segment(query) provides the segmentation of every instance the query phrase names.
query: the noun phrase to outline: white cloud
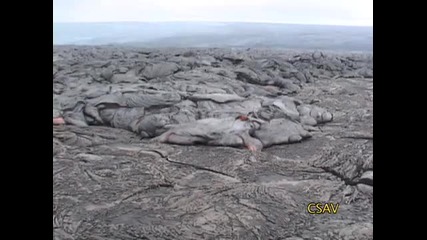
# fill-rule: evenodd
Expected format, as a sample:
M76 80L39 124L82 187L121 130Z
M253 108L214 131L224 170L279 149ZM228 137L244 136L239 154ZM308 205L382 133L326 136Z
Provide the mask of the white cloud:
M216 21L225 22L230 21L299 23L307 24L365 25L373 26L373 0L248 0L73 0L54 0L54 22L103 22L126 21L144 21L148 22L159 21Z

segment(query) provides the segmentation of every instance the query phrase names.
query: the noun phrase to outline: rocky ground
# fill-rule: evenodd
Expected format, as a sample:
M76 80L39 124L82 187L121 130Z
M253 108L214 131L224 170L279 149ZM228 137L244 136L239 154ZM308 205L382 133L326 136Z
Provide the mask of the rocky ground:
M130 48L54 46L53 57L53 229L55 239L334 239L372 239L373 229L373 71L372 54L362 53L306 52L260 49L134 49ZM309 203L339 203L337 214L310 214L307 209Z

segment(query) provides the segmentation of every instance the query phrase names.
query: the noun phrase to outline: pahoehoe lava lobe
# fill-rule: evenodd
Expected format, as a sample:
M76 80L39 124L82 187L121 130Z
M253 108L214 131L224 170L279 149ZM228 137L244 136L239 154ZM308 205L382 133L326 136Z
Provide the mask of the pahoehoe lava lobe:
M345 75L352 71L369 78L369 71L359 70L373 68L368 64L362 65L348 57L317 55L308 53L291 56L277 53L268 57L262 57L250 52L236 53L223 53L218 50L195 50L195 54L182 54L170 52L153 52L147 56L129 50L121 54L124 59L108 59L108 54L113 55L120 49L76 48L56 48L54 66L54 86L60 86L61 90L54 91L54 115L62 114L64 123L79 126L101 125L133 131L144 138L157 137L167 132L168 137L162 137L162 142L181 144L200 144L230 146L257 145L256 149L278 144L298 142L309 137L303 126L314 126L332 121L334 116L329 110L306 103L287 95L291 94L296 95L303 85L320 79L327 69L331 69L335 75ZM252 113L252 119L258 119L257 126L243 127L228 119ZM192 125L196 126L197 130L190 130ZM98 59L105 59L104 63Z
M372 239L372 200L373 178L372 140L373 56L367 53L305 52L259 49L143 49L108 46L55 46L53 54L53 188L54 195L53 228L54 239ZM310 202L340 203L339 213L314 216L306 211Z

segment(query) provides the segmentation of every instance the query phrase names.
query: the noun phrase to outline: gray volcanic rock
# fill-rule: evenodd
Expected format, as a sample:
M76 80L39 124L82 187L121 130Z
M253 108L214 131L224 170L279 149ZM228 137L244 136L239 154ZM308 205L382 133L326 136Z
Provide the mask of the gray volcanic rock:
M113 76L113 71L111 69L107 68L107 69L102 70L101 75L101 77L105 79L106 81L110 81L110 80Z
M67 114L68 109L55 109L64 113L66 123L80 126L95 125L104 125L133 131L145 138L157 136L167 130L165 126L172 124L189 124L193 121L209 118L235 118L241 115L253 114L253 117L267 120L285 118L293 121L278 121L282 132L280 136L267 140L266 134L273 133L264 126L262 136L267 147L274 144L297 142L306 138L308 134L301 130L303 125L315 125L332 121L332 114L326 109L301 103L281 95L296 93L302 89L293 82L307 82L307 69L298 70L301 64L310 64L311 55L294 56L290 62L282 62L280 57L258 58L249 54L227 53L212 56L207 52L189 56L204 60L208 64L194 65L191 70L177 64L186 64L180 60L184 54L175 54L175 63L165 61L170 53L151 54L140 63L133 66L124 60L111 59L107 61L91 60L89 56L96 56L97 51L92 50L90 55L82 59L80 63L69 65L70 73L60 71L55 75L54 82L61 77L68 77L67 81L62 80L62 85L54 88L54 93L58 94L53 101L58 101L60 106L70 105L71 95L85 106L78 109L70 108L72 112ZM83 66L89 67L94 73L91 78L82 79L86 73ZM217 131L216 135L222 135L220 128L210 129L201 138L210 138L210 131ZM237 142L225 141L232 146L241 146L239 137L234 137ZM177 105L184 101L194 102L194 106ZM195 141L182 138L181 144L191 144ZM284 79L279 75L286 75L287 71L294 80ZM163 119L159 123L153 124L151 119ZM218 67L210 66L219 58ZM66 55L67 49L63 47L61 55ZM256 137L256 128L250 132ZM58 60L55 64L66 64ZM176 140L164 142L180 143ZM99 81L98 75L106 81ZM206 144L210 141L197 141ZM182 113L190 114L187 118ZM83 109L91 109L90 113ZM80 54L85 52L83 47ZM282 124L289 125L282 128ZM85 99L76 96L85 96ZM113 72L111 68L118 69ZM68 68L63 65L63 70Z
M63 118L66 124L53 124L53 239L319 239L372 239L373 225L373 115L373 71L372 54L321 52L301 52L273 49L142 49L111 46L95 47L55 46L53 56L53 118ZM337 213L312 214L308 210L310 203L332 204L338 207Z
M154 140L163 142L189 145L198 144L202 144L220 146L229 146L240 147L245 146L252 150L261 150L263 146L259 140L255 139L249 135L250 131L257 128L256 121L242 121L238 119L230 118L208 118L199 120L195 122L182 124L175 126Z
M156 63L147 65L144 69L141 74L141 76L148 80L155 78L168 76L178 71L179 70L179 66L177 64L173 63L165 62L161 62L163 63Z
M299 124L293 121L283 118L280 119L275 119L271 120L268 124L263 124L259 130L254 132L254 136L259 139L262 143L264 147L279 144L300 142L302 140L312 136Z

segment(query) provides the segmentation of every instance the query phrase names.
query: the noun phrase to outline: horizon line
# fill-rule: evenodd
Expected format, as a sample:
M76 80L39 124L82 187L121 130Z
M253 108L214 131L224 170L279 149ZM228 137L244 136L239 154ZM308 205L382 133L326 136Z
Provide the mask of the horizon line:
M333 26L356 27L373 27L373 23L372 25L355 25L341 24L309 23L303 23L281 22L269 22L265 21L259 22L253 21L210 21L186 20L164 21L131 21L126 20L122 21L61 21L53 22L53 24L71 24L69 23L86 24L91 23L95 24L100 23L100 24L123 23L178 23L233 23L239 23L262 24L271 24L294 25L304 25L325 26Z

